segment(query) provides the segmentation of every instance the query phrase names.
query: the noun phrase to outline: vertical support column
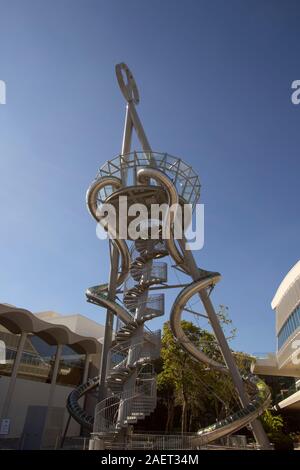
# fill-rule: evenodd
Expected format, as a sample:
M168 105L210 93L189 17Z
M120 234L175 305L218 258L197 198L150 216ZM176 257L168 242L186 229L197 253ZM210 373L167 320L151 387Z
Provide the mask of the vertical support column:
M134 104L133 101L129 101L128 103L130 115L137 135L140 142L142 146L143 151L146 153L150 153L152 152L150 144L146 135L143 127L137 112Z
M88 378L89 367L90 359L90 354L87 353L86 352L84 365L82 378L81 383L83 384L87 382ZM79 399L79 402L83 409L86 401L86 395Z
M86 383L88 378L89 366L91 355L87 353L86 352L84 367L82 381L82 383Z
M151 166L155 167L156 163L152 156L152 152L151 147L141 121L135 107L135 103L138 104L139 100L139 96L136 84L132 74L124 63L116 66L116 69L118 81L122 92L127 102L126 119L130 118L131 124L131 129L134 128L137 136L141 144L143 151L147 157ZM135 332L131 341L131 345L127 360L127 365L132 365L135 361L138 351L136 350L138 343L141 343L143 336L144 327L140 326ZM119 409L117 421L120 426L126 417L127 411L127 401L122 400ZM123 388L124 392L129 392L129 390L133 388L136 380L136 373L135 371L125 383ZM142 299L146 302L139 307L136 314L136 318L142 318L144 309L146 308L146 303L148 294L146 291ZM122 77L121 70L125 71L127 77L128 83L124 84L124 78ZM123 148L125 143L125 137L123 140ZM152 266L152 261L150 263Z
M126 110L125 121L123 137L121 153L122 157L122 163L124 163L124 167L122 164L121 171L121 175L122 183L125 187L127 180L126 155L130 152L132 135L133 125L129 110L129 106L127 102Z
M101 356L100 373L98 400L101 401L106 398L107 391L106 388L106 376L108 361L107 361L112 342L113 322L114 316L113 312L107 310L106 319L104 339ZM110 276L108 288L108 297L110 300L114 300L116 295L119 255L118 251L115 245L110 240L110 259L111 263L110 268ZM133 126L133 122L130 111L129 103L127 103L125 121L122 144L121 153L122 156L130 152ZM122 167L122 183L125 187L127 179L127 173L126 168ZM125 164L126 160L124 160Z
M41 444L49 443L48 442L49 437L48 439L47 433L48 427L51 422L51 415L54 399L55 390L59 368L60 359L63 346L62 344L58 344L56 350L55 358L51 379L49 394L48 399L47 410L47 414L46 419L43 430L43 435L41 440Z
M52 407L54 399L54 395L56 384L58 372L62 349L63 345L59 344L58 343L56 351L55 358L51 380L49 395L48 402L48 412L51 407Z
M230 372L234 384L239 396L240 401L243 406L247 406L249 403L249 398L245 390L243 381L228 344L211 301L206 289L199 292L199 296L205 308L207 314L220 347L225 362ZM182 249L186 263L189 268L191 277L196 281L199 280L199 269L196 264L192 251L186 249L186 240L184 236L183 239L178 241ZM252 430L257 442L265 449L269 449L270 445L269 441L260 421L257 419L251 423Z
M15 387L18 371L24 347L27 337L27 332L22 331L19 342L16 356L14 362L12 371L8 388L2 411L2 419L8 418L11 402L12 401Z
M110 310L107 310L106 318L104 339L101 356L100 373L99 389L98 396L98 400L101 401L106 398L107 389L106 384L107 358L112 342L113 323L114 315ZM108 288L108 298L112 301L115 297L116 293L117 281L119 258L119 254L116 246L110 241L111 266L110 267L110 278Z

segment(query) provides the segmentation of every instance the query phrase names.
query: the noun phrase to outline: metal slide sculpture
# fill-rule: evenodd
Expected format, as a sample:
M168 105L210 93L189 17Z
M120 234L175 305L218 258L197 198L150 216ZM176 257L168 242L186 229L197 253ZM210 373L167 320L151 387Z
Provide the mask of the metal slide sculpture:
M67 407L71 416L101 440L103 448L122 447L132 431L132 425L153 412L156 406L156 378L152 363L160 354L160 331L152 332L145 326L146 322L164 314L164 294L151 294L152 286L164 288L167 284L167 264L156 260L169 256L180 270L192 278L192 282L184 287L174 301L170 316L170 326L175 337L181 345L195 360L232 377L242 408L225 419L198 431L190 440L191 448L198 448L251 424L257 442L261 448L268 448L269 444L260 422L256 419L269 405L271 396L268 388L252 374L242 378L238 371L208 294L208 290L220 280L220 274L197 268L192 252L186 249L185 240L174 240L174 213L169 210L161 223L168 221L171 225L171 238L125 240L118 237L119 226L116 233L99 212L102 203L112 203L117 208L120 196L127 196L128 204L141 202L150 207L152 203L181 204L189 203L194 207L200 196L200 180L191 167L179 159L166 154L153 153L150 146L135 107L139 100L138 88L128 67L123 63L115 66L119 84L127 103L125 127L121 154L101 167L96 178L87 191L87 206L94 219L103 226L111 238L112 250L120 261L119 268L111 271L110 283L89 288L86 292L88 301L105 308L118 318L118 327L111 341L104 339L103 354L107 355L102 363L101 375L76 388L68 397ZM224 364L218 363L193 344L185 334L181 325L181 316L187 302L193 295L199 295L211 324L224 359ZM106 387L96 407L94 416L89 416L79 404L79 399L89 391L98 387L100 378ZM142 146L142 152L130 152L132 132L134 128ZM119 302L114 294L123 284L123 300Z

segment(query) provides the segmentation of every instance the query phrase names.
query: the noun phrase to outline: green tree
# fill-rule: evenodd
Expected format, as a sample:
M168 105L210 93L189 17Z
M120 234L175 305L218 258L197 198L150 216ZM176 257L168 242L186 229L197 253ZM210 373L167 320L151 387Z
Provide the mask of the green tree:
M279 414L270 410L266 410L261 417L261 420L265 430L270 440L274 445L276 450L293 450L293 441L291 437L285 432L284 427L284 422L283 417Z
M266 410L261 417L261 420L263 424L265 431L270 434L275 433L281 432L284 424L283 425L283 420L282 416L274 414L269 410Z
M193 431L212 422L223 418L227 415L239 404L230 377L209 368L205 365L196 361L176 342L170 329L169 323L165 323L163 330L161 355L163 363L161 371L158 376L158 390L167 409L167 416L166 431L172 431L173 425L175 406L179 406L181 410L181 432ZM189 339L206 354L217 361L222 362L222 356L213 334L187 321L182 321L183 330ZM231 321L226 316L221 321L225 321L227 325L231 325ZM240 354L239 360L242 364L246 361L245 357Z

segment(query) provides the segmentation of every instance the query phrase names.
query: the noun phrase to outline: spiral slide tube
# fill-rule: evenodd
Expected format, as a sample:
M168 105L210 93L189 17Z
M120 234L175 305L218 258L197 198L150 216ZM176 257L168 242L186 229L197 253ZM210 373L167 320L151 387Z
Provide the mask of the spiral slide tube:
M232 433L251 423L255 419L269 406L271 399L271 395L267 386L254 375L250 375L242 378L250 387L253 394L248 405L241 410L214 424L198 431L197 436L192 440L195 447L205 445L215 440ZM175 337L181 345L194 359L203 363L214 369L227 374L229 373L228 369L223 365L211 359L194 345L185 334L181 325L181 314L186 304L193 295L202 290L219 281L220 276L212 276L190 284L181 291L174 302L171 312L170 319L170 323L171 329Z
M206 444L224 436L232 433L249 424L253 421L269 406L271 399L271 394L267 386L254 375L250 375L246 377L242 377L255 392L248 404L243 409L223 420L199 431L193 441L195 447ZM175 337L184 349L196 360L204 363L214 369L229 375L229 371L227 367L213 360L206 355L193 344L185 334L181 325L181 314L186 304L193 295L200 292L217 283L220 279L220 274L199 269L200 280L193 282L181 291L173 304L170 317L170 323L171 329ZM169 178L159 170L145 168L138 171L138 177L142 179L146 177L150 177L163 186L168 196L169 205L175 204L179 201L176 189ZM182 269L188 274L188 269L184 264L184 255L180 253L176 246L174 238L166 244L171 256L177 264L181 265ZM168 218L167 222L175 222ZM260 389L256 386L259 382Z
M266 385L255 376L250 374L241 378L248 385L249 395L249 402L241 410L214 424L198 431L192 440L193 447L197 448L230 434L251 423L269 406L271 399L270 391ZM186 304L192 296L203 291L217 283L220 279L220 274L199 269L199 280L193 282L187 286L180 292L172 306L170 317L170 326L175 337L180 344L193 358L222 373L229 374L229 369L224 365L210 358L193 344L185 334L181 325L181 315ZM141 324L151 318L146 315L137 321L129 309L131 304L135 302L147 287L140 282L127 292L127 308L117 302L107 299L107 284L87 289L87 296L90 301L109 309L119 316L124 324L123 330L117 333L116 341L125 345L132 337L134 333ZM115 410L113 418L107 419L110 412L120 406L120 402L127 404L132 398L138 406L141 394L138 390L143 389L144 385L131 392L116 388L117 381L122 377L128 376L130 372L124 359L110 375L112 391L115 388L115 398L111 397L98 404L96 412L100 417L103 432L107 431L107 436L117 432L118 423ZM124 240L114 240L121 257L121 271L118 278L119 286L131 270L135 277L140 280L143 275L139 276L148 259L167 255L163 251L149 255L144 241L140 241L140 247L141 257L131 264L128 249ZM91 430L93 425L93 417L87 415L78 403L79 398L98 385L99 377L95 378L76 388L69 396L67 406L69 412L75 420ZM165 189L169 206L178 203L178 197L175 187L167 176L159 170L147 167L139 170L137 175L140 183L147 178L153 179ZM97 216L96 196L101 188L108 184L116 188L120 188L121 182L116 178L104 178L97 181L88 193L87 198L88 206L92 215L96 220L101 222ZM184 271L189 274L184 255L177 247L173 235L170 240L166 240L167 252ZM127 412L126 418L123 422L123 426L133 423L138 419L142 419L148 413L137 413L131 404L131 412ZM174 223L174 215L170 210L165 223ZM151 396L147 405L150 412L154 410L153 401L153 396ZM136 368L139 361L138 353L131 368ZM135 350L139 353L140 350L138 346ZM105 227L108 232L110 227Z
M147 305L149 300L147 292L151 285L158 284L167 279L161 279L155 270L158 266L154 264L154 260L168 255L168 251L162 246L159 240L136 240L135 245L138 256L133 260L130 256L125 240L113 239L121 259L121 271L118 276L117 284L121 285L129 273L134 281L134 285L126 291L123 305L108 298L108 284L92 287L86 290L88 301L112 311L124 324L117 333L114 340L114 346L110 353L121 357L121 361L110 370L106 378L106 382L113 395L97 404L95 429L114 435L117 429L122 429L151 413L156 408L156 384L155 375L143 373L143 367L159 356L160 343L154 333L143 330L143 323L163 314L163 310L152 308ZM99 377L95 377L72 391L67 400L67 407L71 416L82 425L91 430L93 426L94 418L86 413L79 404L79 399L86 393L98 386ZM109 234L113 234L110 227L103 224L97 209L97 198L100 190L107 186L111 186L117 189L121 186L121 181L113 177L107 177L96 181L89 189L87 195L87 204L90 212L95 219L102 224ZM116 423L116 411L118 407L122 410ZM145 348L145 341L152 344L149 348Z

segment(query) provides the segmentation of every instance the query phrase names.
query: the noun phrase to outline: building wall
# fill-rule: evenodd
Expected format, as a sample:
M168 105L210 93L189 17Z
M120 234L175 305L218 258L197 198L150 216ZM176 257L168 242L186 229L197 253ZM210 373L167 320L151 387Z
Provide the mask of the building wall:
M66 407L67 397L75 387L82 383L84 372L88 373L88 377L95 377L98 373L102 347L98 339L104 336L104 327L81 315L63 316L55 312L44 312L34 315L30 312L11 306L11 311L7 312L7 306L2 304L0 328L0 339L5 345L4 354L0 362L0 418L10 418L9 438L21 438L29 406L33 415L26 421L32 426L35 418L39 418L39 423L44 422L44 430L55 439L58 433L62 434L69 416ZM20 342L20 334L24 328L18 324L26 321L30 323L28 329L24 329L28 333L22 349L14 391L9 400L7 395L12 372ZM85 408L92 415L94 411L95 403L95 397L90 397L79 400L82 407L85 402ZM81 430L79 425L71 418L67 436L79 436ZM54 369L56 378L56 382L53 397L49 406L49 398ZM56 355L58 346L60 344L60 359L55 368ZM52 406L47 421L42 421L46 418L45 408ZM38 436L39 432L30 431L27 436ZM87 353L89 361L89 370L86 366ZM61 425L61 416L64 416L64 421ZM55 416L60 417L55 422ZM35 329L36 325L40 327Z
M277 290L271 304L276 316L276 334L278 346L277 349L277 359L279 368L297 364L294 363L295 355L295 351L300 338L300 261L298 261L285 276Z
M276 308L276 334L278 334L280 330L290 315L293 311L299 305L300 301L300 276L290 285L290 287L283 297L279 303Z
M105 327L102 325L80 314L68 315L62 315L56 312L50 311L46 311L34 314L39 318L50 323L57 324L65 325L72 331L80 335L100 339L104 337Z
M283 279L278 288L271 303L272 308L275 312L276 336L278 344L276 354L270 355L266 358L258 358L256 363L253 367L254 372L259 374L296 377L300 377L300 261L298 261L290 270Z
M298 328L288 339L282 347L277 353L277 359L279 368L287 367L290 368L296 372L295 374L291 374L297 377L300 375L300 329Z
M295 357L296 350L300 345L300 313L299 309L300 301L300 279L299 270L300 266L298 262L287 275L283 282L285 289L283 293L278 298L275 306L276 320L276 334L278 342L277 360L279 368L293 365L297 369L299 369L295 363Z
M50 388L50 384L22 379L17 379L11 407L10 408L9 417L11 420L11 425L9 437L16 438L21 436L23 430L28 406L32 405L39 406L47 406L48 402ZM71 387L57 385L55 390L53 406L65 408L65 425L68 415L66 408L66 401L69 394L72 391ZM9 383L10 377L0 376L0 411L2 409ZM73 420L71 420L68 433L68 436L78 436L80 433L80 426Z

